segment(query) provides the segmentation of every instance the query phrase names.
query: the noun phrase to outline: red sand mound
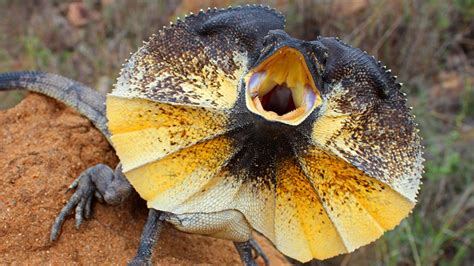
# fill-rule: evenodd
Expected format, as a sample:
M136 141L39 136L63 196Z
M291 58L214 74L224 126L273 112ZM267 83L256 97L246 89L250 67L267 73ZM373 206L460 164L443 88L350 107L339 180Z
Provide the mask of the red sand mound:
M95 203L93 217L76 230L72 216L64 224L61 236L57 242L51 244L48 239L51 223L72 193L64 193L69 185L79 173L88 167L101 162L114 166L118 162L113 150L99 132L92 127L90 122L69 108L49 98L35 94L31 94L14 108L0 112L0 263L43 264L47 263L60 264L65 262L69 264L123 264L134 256L147 212L145 204L136 194L122 205L113 207ZM184 234L167 225L155 250L154 263L159 264L239 264L240 260L231 242L213 238ZM283 256L264 240L258 237L273 265L287 263Z

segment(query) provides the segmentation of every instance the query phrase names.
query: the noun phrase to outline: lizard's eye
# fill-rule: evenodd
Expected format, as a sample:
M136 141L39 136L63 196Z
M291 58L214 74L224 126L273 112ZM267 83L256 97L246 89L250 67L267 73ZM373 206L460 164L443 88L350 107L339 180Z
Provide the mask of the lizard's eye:
M275 35L273 35L268 34L270 35L265 36L262 43L264 47L270 46L275 44L276 40L277 39L273 36Z
M299 125L321 102L321 98L302 54L296 49L287 47L283 47L248 73L245 78L246 84L246 100L247 108L252 112L261 116L270 121L275 121L291 125Z

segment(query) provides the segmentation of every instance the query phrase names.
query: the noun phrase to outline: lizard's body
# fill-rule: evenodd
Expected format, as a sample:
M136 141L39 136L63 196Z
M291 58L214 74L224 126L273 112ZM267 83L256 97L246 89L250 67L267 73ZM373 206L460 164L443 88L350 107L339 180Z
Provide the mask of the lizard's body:
M125 65L113 92L105 98L88 88L69 80L41 73L17 73L0 75L0 88L10 89L19 87L43 93L71 105L91 120L115 148L121 161L115 170L103 165L94 166L81 174L71 187L78 189L56 219L50 238L56 239L65 216L75 208L77 226L90 214L91 199L94 195L112 205L123 201L134 187L148 203L150 212L136 256L132 263L148 263L163 220L182 231L233 240L245 264L253 265L252 250L262 253L251 237L252 230L260 231L284 254L302 261L314 258L325 259L369 243L399 223L414 206L422 167L420 140L395 78L370 56L333 38L320 37L312 42L293 39L283 31L284 19L281 14L264 7L234 8L201 12L162 30L134 54Z

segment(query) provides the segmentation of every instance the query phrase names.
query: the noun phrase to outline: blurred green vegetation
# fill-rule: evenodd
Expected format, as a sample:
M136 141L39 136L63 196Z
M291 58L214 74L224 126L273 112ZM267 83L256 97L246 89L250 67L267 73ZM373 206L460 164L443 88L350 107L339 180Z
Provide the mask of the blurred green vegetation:
M309 1L275 0L265 2L283 12L287 18L287 32L296 37L310 40L319 35L338 36L348 43L367 51L389 66L404 84L403 90L409 94L409 102L414 108L424 141L426 158L424 180L417 207L403 223L376 242L353 253L323 262L312 262L318 265L474 265L474 101L473 76L474 56L474 0L382 1L357 0L351 1ZM75 18L69 1L18 1L0 0L0 71L24 70L32 69L58 73L85 83L105 93L110 90L124 60L152 34L178 16L210 6L224 7L230 5L245 4L249 1L159 1L85 0ZM0 108L13 105L21 99L21 93L0 94Z

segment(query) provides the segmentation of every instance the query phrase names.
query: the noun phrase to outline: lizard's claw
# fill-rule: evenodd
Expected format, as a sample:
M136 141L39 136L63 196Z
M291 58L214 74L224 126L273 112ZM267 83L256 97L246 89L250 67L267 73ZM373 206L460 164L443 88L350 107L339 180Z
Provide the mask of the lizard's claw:
M79 228L84 219L90 218L92 211L92 202L94 197L103 202L113 205L119 204L125 200L133 189L130 184L126 179L122 172L120 163L116 168L114 172L109 166L102 164L98 164L85 170L79 176L69 187L67 191L77 189L56 218L52 227L50 235L50 241L56 240L60 232L63 223L68 215L75 211L76 228Z
M267 256L262 249L255 239L254 240L253 238L249 240L249 243L251 247L255 253L254 257L255 261L258 257L261 257L263 260L265 265L268 266L269 264L269 260Z
M255 259L259 256L261 256L264 261L265 265L269 265L269 259L264 253L262 249L256 241L253 238L245 242L234 242L234 244L241 258L242 262L245 266L255 266L257 265ZM255 251L256 256L252 256L253 251Z
M68 201L66 205L62 209L59 214L56 218L52 227L50 238L51 241L55 241L59 234L63 223L68 215L72 213L73 209L75 209L76 228L79 228L85 217L87 219L91 216L91 211L92 199L96 193L96 188L91 179L89 168L79 176L71 185L68 189L69 190L77 188L77 189Z

